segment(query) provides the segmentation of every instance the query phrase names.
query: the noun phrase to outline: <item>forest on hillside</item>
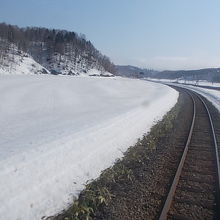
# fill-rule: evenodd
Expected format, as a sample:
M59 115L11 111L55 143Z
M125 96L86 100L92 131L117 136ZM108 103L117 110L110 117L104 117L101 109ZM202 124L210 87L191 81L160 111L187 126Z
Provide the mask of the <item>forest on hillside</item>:
M58 30L38 27L34 27L20 28L18 26L10 25L4 23L0 23L0 60L3 59L7 51L14 45L20 50L25 52L32 56L36 61L43 65L46 64L47 69L50 63L54 62L54 57L56 57L56 61L64 62L68 61L67 60L75 65L88 66L91 68L95 68L103 70L111 73L115 73L115 67L114 65L107 56L101 54L93 45L90 41L86 40L85 35L74 32L63 30Z

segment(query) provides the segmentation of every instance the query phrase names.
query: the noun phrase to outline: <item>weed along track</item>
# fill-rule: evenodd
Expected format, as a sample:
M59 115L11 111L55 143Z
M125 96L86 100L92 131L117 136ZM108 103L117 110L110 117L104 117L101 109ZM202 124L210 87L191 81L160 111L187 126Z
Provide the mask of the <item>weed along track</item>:
M192 99L194 104L194 110L191 127L186 145L185 147L177 170L170 189L159 218L160 220L169 219L219 219L219 215L218 211L219 207L219 189L220 184L219 177L220 174L218 149L214 125L215 115L211 116L209 109L202 97L190 91L188 92Z

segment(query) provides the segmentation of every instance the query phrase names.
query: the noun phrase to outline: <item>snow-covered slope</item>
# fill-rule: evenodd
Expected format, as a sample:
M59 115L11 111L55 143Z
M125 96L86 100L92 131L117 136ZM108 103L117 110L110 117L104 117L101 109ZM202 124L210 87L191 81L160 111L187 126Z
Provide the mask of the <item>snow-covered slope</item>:
M58 75L56 74L69 75L94 76L98 76L109 77L114 75L108 72L107 72L102 68L97 66L85 64L87 62L79 57L80 62L75 62L68 59L64 56L56 55L52 56L49 61L43 61L43 66L35 61L33 57L19 49L13 44L9 44L9 48L4 54L4 58L0 59L0 75L19 75L26 74L24 75L43 74L51 74Z
M23 74L27 75L32 74L46 74L50 72L38 63L29 55L20 50L13 44L9 44L7 51L4 52L4 56L0 58L0 75L4 74L8 75L9 74ZM0 38L0 45L2 40Z
M102 170L112 165L116 159L121 157L123 152L140 137L149 130L151 126L165 114L177 101L178 93L169 87L144 81L118 78L82 77L45 75L5 75L0 77L0 98L1 102L0 109L0 203L0 216L5 220L38 220L42 217L54 214L65 208L73 196L77 196L86 181L97 177Z

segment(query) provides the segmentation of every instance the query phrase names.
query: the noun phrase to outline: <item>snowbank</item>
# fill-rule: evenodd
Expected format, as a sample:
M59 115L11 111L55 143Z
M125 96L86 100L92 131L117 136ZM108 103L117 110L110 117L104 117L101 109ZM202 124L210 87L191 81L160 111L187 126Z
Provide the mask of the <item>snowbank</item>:
M100 71L96 69L90 69L86 74L90 76L100 76L109 77L114 76L114 75L108 72L104 71Z
M0 199L0 215L6 220L38 220L45 216L53 215L67 206L72 200L73 196L77 196L87 180L98 177L102 170L112 165L116 159L121 157L123 152L139 138L150 129L152 125L174 106L179 94L174 90L166 86L139 80L124 79L116 77L112 78L58 76L46 75L25 75L15 76L0 76L0 101L5 104L0 106L0 186L1 190Z

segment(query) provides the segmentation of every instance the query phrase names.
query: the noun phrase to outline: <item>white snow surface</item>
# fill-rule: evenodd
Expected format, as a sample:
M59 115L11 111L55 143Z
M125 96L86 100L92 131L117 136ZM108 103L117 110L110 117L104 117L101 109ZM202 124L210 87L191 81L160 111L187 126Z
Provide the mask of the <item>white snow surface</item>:
M86 181L97 178L102 170L112 165L117 158L121 158L128 147L136 142L145 133L172 108L177 101L178 93L174 90L164 85L139 80L118 78L80 77L44 75L0 75L0 82L0 165L0 215L6 220L38 220L45 216L49 216L57 213L67 206L79 193L84 187Z

